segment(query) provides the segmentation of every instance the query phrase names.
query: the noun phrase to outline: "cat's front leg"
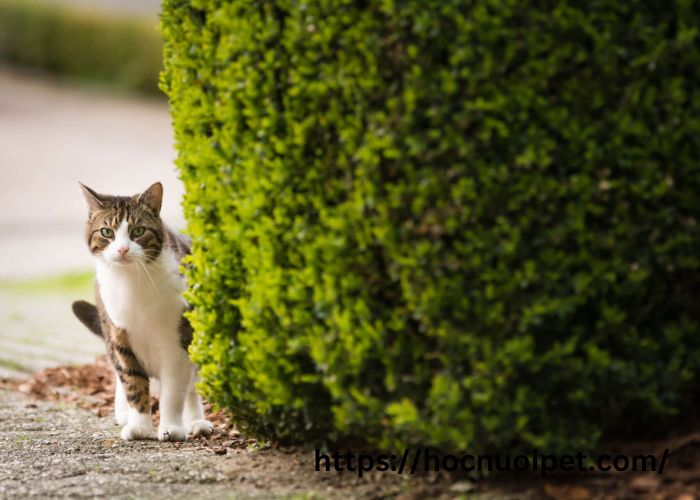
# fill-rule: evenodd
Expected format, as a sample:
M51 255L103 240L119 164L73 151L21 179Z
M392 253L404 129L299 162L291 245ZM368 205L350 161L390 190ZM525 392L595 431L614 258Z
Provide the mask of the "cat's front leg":
M194 437L211 435L213 431L213 425L209 421L205 419L204 410L201 399L195 389L195 385L197 378L195 373L189 385L184 408L184 422L186 426L188 434L190 434Z
M174 355L167 358L164 363L160 378L161 389L160 400L160 422L158 428L158 439L162 441L186 441L187 433L183 423L183 413L185 400L192 377L192 371L187 360L183 360L181 356Z
M118 424L122 426L126 424L128 419L129 406L122 382L117 371L115 369L115 385L114 408L115 418Z
M125 440L133 440L150 439L153 432L150 411L149 379L135 355L128 342L126 332L122 329L112 326L108 346L111 359L118 377L117 388L115 392L115 412L120 423L125 423L121 431L121 437ZM120 388L123 392L123 396L128 406L125 419L123 402L118 399Z

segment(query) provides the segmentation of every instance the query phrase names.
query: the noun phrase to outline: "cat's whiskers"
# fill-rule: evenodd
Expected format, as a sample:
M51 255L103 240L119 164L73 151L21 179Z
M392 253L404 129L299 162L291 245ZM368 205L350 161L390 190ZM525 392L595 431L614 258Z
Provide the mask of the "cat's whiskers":
M141 271L138 264L139 264L139 260L138 259L134 262L136 262L136 268L138 279L137 285L137 289L141 290L141 279L142 281L141 275Z
M146 276L150 282L152 286L153 291L157 297L162 298L162 294L159 287L156 285L155 281L151 275L151 271L146 264L140 261L141 260L136 260L137 264L143 267L144 272ZM156 279L159 279L160 276L156 276Z
M139 272L139 276L141 276L141 271L143 267L143 273L149 281L152 286L151 288L158 290L157 289L157 288L154 281L151 277L146 268L145 264L140 261L141 260L136 260L135 263L136 264L136 268Z

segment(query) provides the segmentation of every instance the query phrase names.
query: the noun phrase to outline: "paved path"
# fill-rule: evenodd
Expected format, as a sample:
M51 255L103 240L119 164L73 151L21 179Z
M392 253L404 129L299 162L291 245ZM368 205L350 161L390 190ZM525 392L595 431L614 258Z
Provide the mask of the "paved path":
M315 472L313 450L288 450L227 448L228 454L217 455L201 441L188 441L184 443L161 443L157 441L124 442L118 436L118 428L110 417L98 418L90 412L65 405L33 401L18 393L0 390L0 455L2 462L0 469L0 498L95 497L124 499L133 498L177 499L274 498L384 498L411 490L413 478L377 473L360 479L354 474L340 474L336 472Z
M0 471L0 497L91 497L102 496L110 498L231 498L237 477L231 473L232 463L237 456L242 456L247 464L251 460L243 449L236 455L218 456L204 448L200 441L191 441L177 446L156 441L124 442L118 436L118 428L109 417L97 418L90 412L62 405L32 401L16 393L0 391L0 453L2 460Z
M53 3L64 5L79 7L85 9L96 10L110 12L115 12L131 14L146 15L152 17L156 23L156 15L160 10L160 0L43 0Z
M100 419L89 412L71 407L40 402L33 402L15 393L0 390L0 421L3 430L0 434L0 450L3 465L0 469L0 498L69 496L123 498L199 498L204 483L208 492L218 498L231 498L231 489L219 467L225 460L203 449L197 442L187 443L181 447L167 446L155 441L124 443L118 436L118 429L108 417Z
M54 291L14 291L8 287L0 286L0 377L8 377L21 378L34 371L49 367L70 364L84 364L93 362L96 356L105 352L104 344L73 317L71 310L71 302L80 298L92 300L90 288L84 288L62 292Z

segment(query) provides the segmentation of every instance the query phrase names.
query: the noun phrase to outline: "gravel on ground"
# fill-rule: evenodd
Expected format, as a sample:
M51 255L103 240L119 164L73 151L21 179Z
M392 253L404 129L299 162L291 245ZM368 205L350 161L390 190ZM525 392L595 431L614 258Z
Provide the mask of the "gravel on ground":
M300 448L281 448L243 440L247 446L210 447L205 439L190 440L183 443L162 443L157 440L126 442L119 439L119 429L111 417L98 418L93 412L64 403L41 401L13 391L0 390L0 455L3 461L0 471L0 498L35 497L163 498L169 499L274 497L317 498L385 498L389 497L422 498L427 495L436 498L450 498L450 481L445 478L399 476L395 474L373 473L362 478L346 473L315 471L313 451Z

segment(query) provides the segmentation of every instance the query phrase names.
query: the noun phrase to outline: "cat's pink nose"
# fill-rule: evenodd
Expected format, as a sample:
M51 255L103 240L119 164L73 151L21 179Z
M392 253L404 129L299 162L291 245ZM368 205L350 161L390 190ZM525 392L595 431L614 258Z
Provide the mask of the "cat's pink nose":
M124 255L128 253L129 249L128 247L120 247L118 250L119 255L123 257Z

